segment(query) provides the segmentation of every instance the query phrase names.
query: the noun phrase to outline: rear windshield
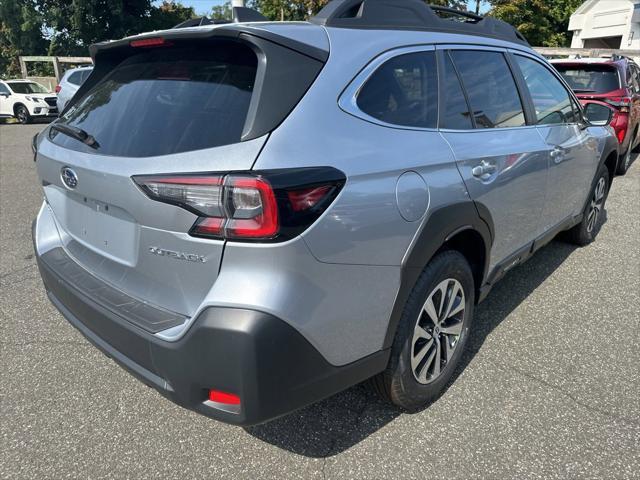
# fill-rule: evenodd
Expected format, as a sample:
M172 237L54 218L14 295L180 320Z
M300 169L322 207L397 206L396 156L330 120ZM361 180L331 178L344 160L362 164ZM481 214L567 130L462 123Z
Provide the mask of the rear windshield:
M72 149L94 152L106 155L140 157L170 154L207 148L239 142L252 95L257 66L257 57L249 47L233 42L219 42L198 48L158 48L137 54L126 59L61 116L61 122L81 129L94 137L99 147L94 150L75 139L51 129L51 137L55 143Z
M568 65L554 64L554 66L562 75L572 89L577 93L589 93L604 94L621 88L617 71L614 67L603 65L582 65L578 66L572 65Z

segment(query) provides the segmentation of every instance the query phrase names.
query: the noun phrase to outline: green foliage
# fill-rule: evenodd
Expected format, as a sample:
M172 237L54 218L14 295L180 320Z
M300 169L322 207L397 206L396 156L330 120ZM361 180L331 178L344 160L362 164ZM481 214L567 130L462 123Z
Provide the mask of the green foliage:
M246 5L257 9L266 17L271 20L297 21L306 19L315 14L328 3L328 0L253 0ZM430 4L446 6L462 10L466 10L466 0L428 0Z
M297 21L304 20L318 12L329 0L253 0L249 6L258 10L266 17L271 20Z
M149 0L0 0L0 75L9 76L19 75L18 55L35 55L88 56L88 46L94 43L111 39L116 39L146 31L166 29L195 16L194 8L184 6L180 2L165 0L158 6Z
M151 0L0 0L0 76L16 76L20 74L18 60L18 55L88 55L88 46L93 43L122 37L146 31L165 29L195 16L194 9L174 0L165 0L158 6ZM516 26L533 45L548 46L562 46L570 44L570 37L567 28L570 15L581 4L583 0L490 0L491 14ZM329 0L247 0L247 6L257 9L268 18L274 20L303 20L317 13ZM214 6L210 15L215 19L232 19L230 3ZM430 3L466 10L468 3L464 0L429 0ZM50 67L47 63L30 67L39 73L45 73Z
M569 46L571 39L571 35L567 30L568 24L571 15L584 0L490 0L492 7L489 14L505 21L516 27L527 39L533 46Z
M18 57L22 52L32 55L46 54L47 42L44 37L43 18L36 8L36 0L0 0L0 76L10 77L19 76L20 72Z
M226 2L219 5L215 5L212 9L210 16L210 18L217 20L232 20L232 10L230 2Z

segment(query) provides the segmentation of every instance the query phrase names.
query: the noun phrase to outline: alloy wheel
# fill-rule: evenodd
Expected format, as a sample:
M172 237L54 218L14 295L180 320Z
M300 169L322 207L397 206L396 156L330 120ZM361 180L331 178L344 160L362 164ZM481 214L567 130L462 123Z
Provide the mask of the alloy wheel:
M596 226L603 206L606 189L606 182L604 177L601 177L595 187L587 216L587 232L591 233Z
M411 345L411 366L414 377L420 384L428 384L437 379L448 365L461 338L465 315L465 293L463 287L457 280L450 278L439 283L429 295L417 319Z
M28 114L27 113L26 109L23 107L19 107L17 110L17 118L19 122L23 124L27 123Z

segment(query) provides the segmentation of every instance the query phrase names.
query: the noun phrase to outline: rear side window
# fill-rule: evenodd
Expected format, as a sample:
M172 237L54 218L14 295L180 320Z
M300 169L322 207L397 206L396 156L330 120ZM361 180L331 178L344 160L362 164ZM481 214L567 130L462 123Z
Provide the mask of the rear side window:
M532 59L518 55L514 57L522 72L533 102L538 124L557 124L574 123L579 119L569 93L559 80L542 64Z
M389 60L376 70L363 86L357 98L357 105L361 111L379 120L393 125L424 128L435 128L437 120L437 72L434 51L400 55Z
M68 79L68 82L73 84L76 85L80 85L82 82L82 72L80 71L76 71L71 74Z
M523 108L515 82L508 65L502 53L497 52L470 50L452 50L450 54L459 73L464 87L467 93L475 122L476 128L501 128L522 126L526 124Z
M206 48L185 47L144 51L126 59L64 114L61 122L82 129L95 138L100 147L89 151L84 144L55 130L51 131L53 142L69 148L109 155L139 157L162 155L209 148L239 142L251 100L257 67L257 57L249 47L232 41L221 41Z
M565 80L574 92L579 93L594 93L601 94L610 92L621 88L619 76L616 68L610 65L590 64L571 65L557 64L553 66L561 73Z
M443 85L441 90L442 94L441 102L442 108L440 123L440 128L451 129L472 129L473 127L471 116L459 79L449 55L445 52L444 57Z

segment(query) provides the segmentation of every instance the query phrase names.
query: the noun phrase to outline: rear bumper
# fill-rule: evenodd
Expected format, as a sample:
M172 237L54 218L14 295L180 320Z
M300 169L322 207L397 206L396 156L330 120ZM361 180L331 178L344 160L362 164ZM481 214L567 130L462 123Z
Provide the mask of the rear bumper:
M105 307L85 292L75 287L55 265L47 261L47 254L39 255L36 248L36 258L48 296L64 317L98 348L139 379L179 405L227 423L244 426L265 422L331 395L368 378L385 368L388 352L382 351L346 366L336 367L330 364L303 336L287 323L269 314L251 310L214 307L207 308L196 318L189 330L180 340L173 342L165 341L139 327L120 312ZM210 388L238 395L241 399L240 407L230 408L207 401L207 393Z

